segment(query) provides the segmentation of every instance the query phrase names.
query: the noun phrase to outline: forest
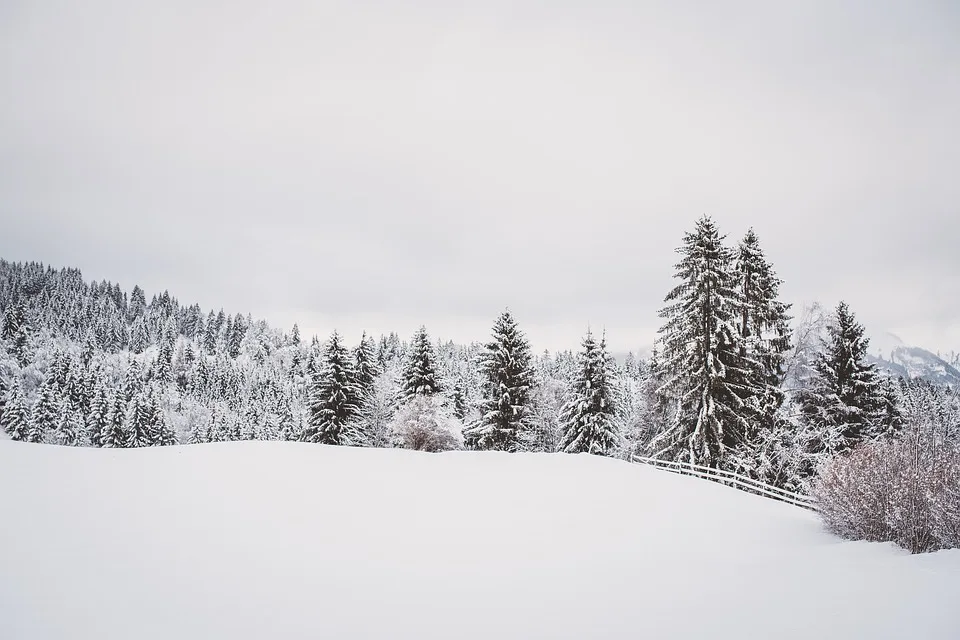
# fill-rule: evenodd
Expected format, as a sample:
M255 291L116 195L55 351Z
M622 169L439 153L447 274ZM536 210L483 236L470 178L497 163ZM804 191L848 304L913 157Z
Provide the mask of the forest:
M828 311L815 303L796 310L780 299L780 282L753 229L731 245L710 217L702 217L681 241L673 289L665 294L658 337L652 357L612 358L603 335L587 331L577 349L536 353L509 309L494 318L489 338L465 345L434 339L424 325L412 337L364 335L359 344L347 344L339 334L304 341L297 326L282 330L247 315L183 304L167 291L150 296L137 285L129 293L110 281L86 282L78 269L0 261L0 425L11 439L37 443L120 448L246 440L295 440L321 444L445 451L453 449L585 453L628 459L636 455L730 470L775 486L817 495L823 503L837 506L833 527L849 537L891 537L890 531L865 531L851 487L861 490L882 463L909 458L926 482L897 489L923 493L925 534L912 525L904 547L922 550L958 545L960 524L943 514L947 500L960 500L960 405L956 389L919 379L900 379L868 363L865 329L845 302Z

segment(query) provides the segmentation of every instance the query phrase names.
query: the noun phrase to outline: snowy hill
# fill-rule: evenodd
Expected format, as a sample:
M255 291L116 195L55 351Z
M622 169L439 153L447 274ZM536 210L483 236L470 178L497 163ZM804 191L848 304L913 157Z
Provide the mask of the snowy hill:
M825 533L812 513L704 481L592 456L477 453L427 454L404 451L253 442L130 450L76 449L2 441L0 445L0 637L12 639L231 638L804 638L960 638L960 550L912 557L890 545L843 542Z
M870 339L868 361L895 375L907 378L922 378L934 383L956 385L960 384L960 371L938 355L919 347L907 345L897 336L889 332Z

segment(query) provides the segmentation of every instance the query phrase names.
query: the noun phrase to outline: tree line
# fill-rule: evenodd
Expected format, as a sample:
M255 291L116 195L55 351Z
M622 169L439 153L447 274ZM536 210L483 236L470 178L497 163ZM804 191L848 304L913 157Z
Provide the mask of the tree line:
M620 457L640 455L731 470L785 488L805 491L823 462L869 442L897 437L904 427L903 406L920 395L921 382L889 379L866 362L867 340L851 309L842 301L824 323L810 318L806 309L797 320L779 295L780 282L753 229L731 247L710 217L702 217L682 240L673 288L665 297L654 355L617 362L610 356L604 334L586 333L577 352L535 353L509 309L495 318L489 342L462 345L432 340L424 326L405 342L394 333L348 345L336 331L325 341L302 342L298 327L283 332L248 316L201 310L198 305L183 305L166 291L148 301L140 286L127 294L111 282L85 283L79 271L0 261L0 425L12 439L68 445L130 447L252 439L291 440L336 445L412 448L433 451L452 449L586 453Z

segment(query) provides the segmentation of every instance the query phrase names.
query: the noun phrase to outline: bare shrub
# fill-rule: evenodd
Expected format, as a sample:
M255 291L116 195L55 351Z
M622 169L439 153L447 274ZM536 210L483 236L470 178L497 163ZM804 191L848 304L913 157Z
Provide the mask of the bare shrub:
M432 452L463 449L462 425L455 417L439 396L421 396L417 395L399 408L390 425L390 430L395 446L410 449Z
M824 465L814 487L822 518L829 529L844 538L873 541L892 541L914 553L960 547L960 451L956 446L929 447L915 430L896 440L870 442L847 454L836 457Z

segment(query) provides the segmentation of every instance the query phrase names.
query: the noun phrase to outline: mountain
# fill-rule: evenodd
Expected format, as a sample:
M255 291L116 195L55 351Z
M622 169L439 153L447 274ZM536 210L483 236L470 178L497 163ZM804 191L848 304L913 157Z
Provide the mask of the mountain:
M0 441L0 636L9 639L250 638L584 639L588 638L737 639L960 638L960 549L914 556L887 544L842 541L827 533L812 512L709 482L597 456L468 452L442 454L277 442L242 442L119 450L59 447Z
M888 332L871 337L868 360L879 368L895 375L910 379L921 378L939 384L960 385L960 370L936 354L924 348L908 345L896 335Z

